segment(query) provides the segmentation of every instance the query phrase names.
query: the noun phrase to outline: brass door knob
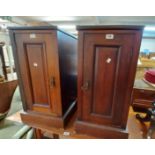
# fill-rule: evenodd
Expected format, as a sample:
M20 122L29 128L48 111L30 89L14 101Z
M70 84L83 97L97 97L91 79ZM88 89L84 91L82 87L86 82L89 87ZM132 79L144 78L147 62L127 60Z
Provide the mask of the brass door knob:
M89 89L89 83L90 82L86 81L81 88L81 89L85 91Z

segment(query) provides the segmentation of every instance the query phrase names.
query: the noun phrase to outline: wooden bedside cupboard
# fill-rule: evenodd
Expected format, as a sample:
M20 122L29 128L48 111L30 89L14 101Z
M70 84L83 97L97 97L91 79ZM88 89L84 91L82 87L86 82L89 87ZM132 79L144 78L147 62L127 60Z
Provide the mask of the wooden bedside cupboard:
M77 79L77 39L71 35L68 34L58 29L54 26L42 26L38 27L10 27L9 29L13 50L15 62L19 80L20 88L22 96L24 111L21 115L23 122L33 127L38 128L48 128L52 127L63 128L70 116L76 109L77 85L76 87Z
M131 96L133 88L134 81L137 63L141 41L143 28L142 26L78 26L77 29L79 33L78 54L78 116L77 120L75 124L76 132L79 133L86 134L94 136L98 138L128 138L128 133L126 128L127 120L128 116L129 106L131 102Z

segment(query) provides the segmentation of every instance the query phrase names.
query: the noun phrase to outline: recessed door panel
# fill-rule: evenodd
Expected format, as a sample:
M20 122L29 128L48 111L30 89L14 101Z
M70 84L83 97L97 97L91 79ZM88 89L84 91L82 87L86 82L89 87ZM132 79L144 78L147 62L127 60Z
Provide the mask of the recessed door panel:
M118 47L112 47L96 46L94 52L94 80L93 87L92 85L94 92L93 90L92 101L92 113L96 114L103 115L111 116L113 103L114 99L114 92L113 90L114 88L117 64L118 59L119 49Z
M41 33L37 33L31 32L33 33L17 33L15 36L17 44L17 52L19 67L20 72L22 80L22 84L24 93L24 102L25 100L27 106L27 110L38 112L55 115L61 115L61 110L58 109L58 105L59 107L61 103L59 84L60 86L59 76L58 69L59 71L58 60L58 55L56 50L56 42L54 37L55 37L53 33L44 33L46 34ZM54 85L52 85L52 80L54 80Z
M82 116L83 120L88 121L94 123L107 125L112 126L121 126L122 118L123 114L123 110L126 104L126 98L131 96L131 92L127 92L128 87L126 84L129 78L130 73L129 71L131 66L132 58L132 54L133 35L129 35L123 34L119 35L119 42L118 40L113 39L107 40L105 36L107 34L86 34L85 37L83 59L83 78L81 92L82 90ZM117 39L117 35L114 36Z
M49 101L48 100L48 86L46 84L47 79L46 66L45 67L46 62L46 58L45 51L43 49L43 44L25 44L26 51L25 52L27 60L28 65L27 67L29 71L31 84L32 88L31 87L32 93L33 103L42 105L43 104L48 105Z

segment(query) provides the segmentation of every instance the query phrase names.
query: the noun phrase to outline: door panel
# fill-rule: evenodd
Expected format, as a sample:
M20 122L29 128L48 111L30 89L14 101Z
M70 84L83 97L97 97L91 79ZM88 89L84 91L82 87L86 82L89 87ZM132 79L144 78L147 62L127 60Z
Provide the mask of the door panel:
M119 35L119 41L115 40L116 39L110 40L105 40L104 34L96 34L95 36L92 34L88 34L85 36L84 49L84 55L83 86L87 85L87 89L84 89L83 92L82 116L84 120L90 122L115 126L120 126L122 118L122 112L125 104L125 99L127 95L127 86L126 84L128 80L132 57L132 44L134 39L132 35ZM130 96L130 91L129 94Z
M45 71L46 69L45 64L46 58L45 54L44 56L45 51L43 51L43 45L41 44L25 44L26 51L25 52L27 60L26 60L28 64L27 68L29 71L30 79L32 94L33 102L34 104L38 104L42 105L43 104L48 105L49 101L48 100L48 87L45 82L46 80L47 82L47 75Z
M98 46L100 47L95 47L94 56L94 73L93 94L93 98L92 100L93 104L92 113L97 114L103 115L103 114L108 116L111 115L112 110L113 102L114 91L113 91L115 79L117 59L118 59L118 54L119 50L118 47L110 47ZM102 100L102 104L101 102Z
M27 110L39 112L49 114L56 115L60 113L61 115L61 111L57 108L61 103L59 87L60 83L59 79L59 75L57 71L59 67L57 64L58 56L56 52L55 53L56 45L56 44L53 33L46 34L32 33L17 33L15 36L17 48L17 52L20 70L20 72L23 83L22 83L24 91L26 105L28 105ZM51 77L57 77L55 81L55 87L51 87Z

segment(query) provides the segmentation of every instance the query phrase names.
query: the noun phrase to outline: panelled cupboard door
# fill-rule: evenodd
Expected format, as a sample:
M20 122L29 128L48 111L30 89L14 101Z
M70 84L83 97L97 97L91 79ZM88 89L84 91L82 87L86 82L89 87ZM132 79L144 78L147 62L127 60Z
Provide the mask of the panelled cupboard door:
M82 118L84 121L112 126L117 126L117 127L121 126L122 119L124 106L127 104L126 97L130 97L131 93L127 91L128 88L127 83L129 79L130 69L132 61L133 49L132 45L134 44L134 34L115 34L114 37L116 39L106 39L106 33L94 34L89 33L85 35L83 51L83 86L81 87L82 91Z
M56 43L54 38L54 34L52 33L38 34L40 33L16 33L15 35L15 39L17 47L17 54L18 58L21 77L23 82L23 86L25 98L25 101L27 106L27 110L39 112L49 114L55 113L59 113L57 110L58 103L61 103L59 96L60 96L59 88L59 74L55 71L58 70L58 56L56 52L55 51L56 47Z

